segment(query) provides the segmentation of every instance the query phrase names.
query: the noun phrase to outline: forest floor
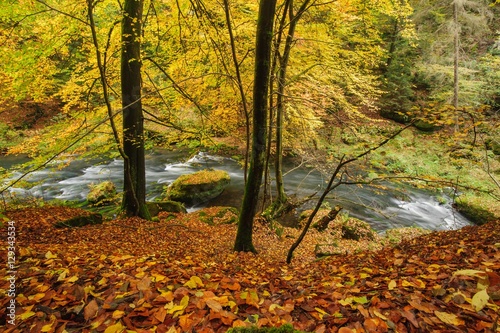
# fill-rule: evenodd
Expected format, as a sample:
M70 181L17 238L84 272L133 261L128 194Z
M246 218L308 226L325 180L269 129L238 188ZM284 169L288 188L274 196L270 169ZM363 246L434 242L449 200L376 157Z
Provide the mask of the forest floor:
M291 266L285 263L286 254L299 231L287 228L280 237L267 226L255 221L254 243L260 254L235 253L232 248L236 232L236 224L225 224L216 218L207 223L200 220L200 214L160 215L160 222L150 222L134 218L110 220L102 224L77 228L54 228L55 222L80 214L79 210L61 207L41 207L4 212L11 222L4 221L0 258L2 279L0 286L0 330L8 332L224 332L231 327L252 325L267 327L290 323L297 329L310 332L499 332L500 294L500 221L449 231L434 232L373 251L347 251L343 254L319 259L313 254L320 235L316 230L310 233L296 251ZM7 225L15 226L16 269L13 274L7 266ZM8 316L10 276L15 276L16 325L10 325Z

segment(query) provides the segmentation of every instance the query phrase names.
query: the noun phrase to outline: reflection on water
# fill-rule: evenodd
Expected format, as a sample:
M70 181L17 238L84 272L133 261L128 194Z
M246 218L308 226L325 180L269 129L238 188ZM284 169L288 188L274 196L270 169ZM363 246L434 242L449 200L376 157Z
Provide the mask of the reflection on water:
M383 190L377 187L367 186L360 187L344 185L337 188L327 199L332 205L339 204L352 216L369 222L374 229L381 231L390 228L406 226L417 226L430 229L443 229L458 228L471 223L454 210L449 203L441 204L432 193L408 187L386 183ZM90 184L97 183L107 180L114 182L119 190L123 185L123 160L117 159L100 163L76 160L60 170L56 168L58 163L68 163L63 161L56 161L48 168L37 171L25 178L31 183L42 182L29 189L15 187L10 189L11 193L21 196L34 196L49 200L54 199L83 201L87 196ZM231 183L219 197L211 201L208 205L222 205L239 207L244 190L243 168L233 159L201 153L185 161L185 153L161 151L146 155L146 178L147 200L154 200L161 195L163 188L182 175L208 168L227 170L231 177ZM286 190L289 195L296 194L301 197L315 193L319 196L326 185L327 179L318 171L305 168L297 168L286 174L285 179ZM13 163L2 157L0 163L1 167L10 167ZM314 200L305 204L303 209L311 208L315 204ZM11 179L21 176L21 172L15 172Z

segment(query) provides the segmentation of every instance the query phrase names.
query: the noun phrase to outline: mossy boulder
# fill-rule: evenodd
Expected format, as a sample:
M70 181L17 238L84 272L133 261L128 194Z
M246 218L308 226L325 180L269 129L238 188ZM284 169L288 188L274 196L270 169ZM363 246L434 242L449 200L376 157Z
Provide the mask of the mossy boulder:
M152 217L156 216L161 212L184 213L188 212L187 211L183 204L180 202L168 200L163 201L153 202L148 202L146 203L150 214Z
M89 225L102 224L103 220L103 218L101 214L97 213L92 213L90 214L77 216L66 220L56 222L54 225L56 228L71 227L82 227L86 225Z
M113 182L109 181L105 181L97 184L90 184L90 190L87 196L87 201L91 204L97 206L106 204L112 202L116 199L117 192L116 191L116 187Z
M388 119L393 120L399 123L405 124L411 121L411 117L406 112L390 110L391 109L383 109L381 110L380 111L380 115L385 118Z
M171 184L166 190L165 197L169 200L181 202L187 205L197 205L208 201L220 195L230 182L230 176L226 171L220 170L203 170L192 174L182 175Z
M496 220L497 216L484 207L481 206L481 202L468 197L463 196L456 199L453 205L454 208L473 223L477 225L482 225L488 222Z
M211 207L200 210L193 214L196 214L199 220L210 225L233 224L237 223L239 216L239 212L237 208L231 207L222 207Z
M350 218L342 222L341 226L342 236L343 239L349 239L358 241L361 240L374 240L377 234L371 227L367 222L362 221L355 218Z

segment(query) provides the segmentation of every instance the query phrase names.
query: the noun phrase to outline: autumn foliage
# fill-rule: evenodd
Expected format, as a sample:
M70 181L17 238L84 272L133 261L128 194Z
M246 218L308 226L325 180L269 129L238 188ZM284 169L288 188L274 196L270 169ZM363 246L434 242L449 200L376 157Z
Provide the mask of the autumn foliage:
M498 222L451 231L435 232L374 252L366 251L314 260L314 238L307 238L296 252L294 262L289 266L284 263L286 252L297 232L289 229L281 239L266 226L256 223L254 241L259 254L232 252L232 244L236 230L236 224L215 223L210 225L198 220L199 214L179 214L173 219L160 214L160 222L147 222L137 218L119 219L92 226L58 229L53 226L54 222L82 213L76 209L47 207L12 211L5 213L15 223L17 232L17 311L16 326L5 325L7 296L0 299L0 317L4 332L224 332L232 327L249 326L270 327L290 323L297 329L314 332L495 332L498 326L500 275L500 230ZM2 276L6 276L6 246L1 242ZM8 282L3 278L0 287L2 294L8 289ZM206 209L206 214L216 214L217 208Z

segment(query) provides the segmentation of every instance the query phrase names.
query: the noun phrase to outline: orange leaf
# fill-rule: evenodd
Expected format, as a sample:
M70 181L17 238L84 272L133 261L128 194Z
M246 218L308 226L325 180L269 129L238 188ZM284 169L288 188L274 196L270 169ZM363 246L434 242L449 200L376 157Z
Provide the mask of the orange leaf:
M338 331L338 333L354 333L354 331L349 328L345 327L341 327Z
M187 315L183 315L179 317L179 324L183 332L185 332L190 331L193 325L194 321L191 317L191 314Z
M137 289L140 291L144 291L149 289L150 287L151 280L150 278L146 276L141 281L137 283Z
M220 312L222 309L222 308L221 304L214 299L209 299L205 301L207 305L212 311L216 312Z
M161 323L163 323L167 314L167 310L164 308L162 307L158 309L159 310L155 312L154 317Z

